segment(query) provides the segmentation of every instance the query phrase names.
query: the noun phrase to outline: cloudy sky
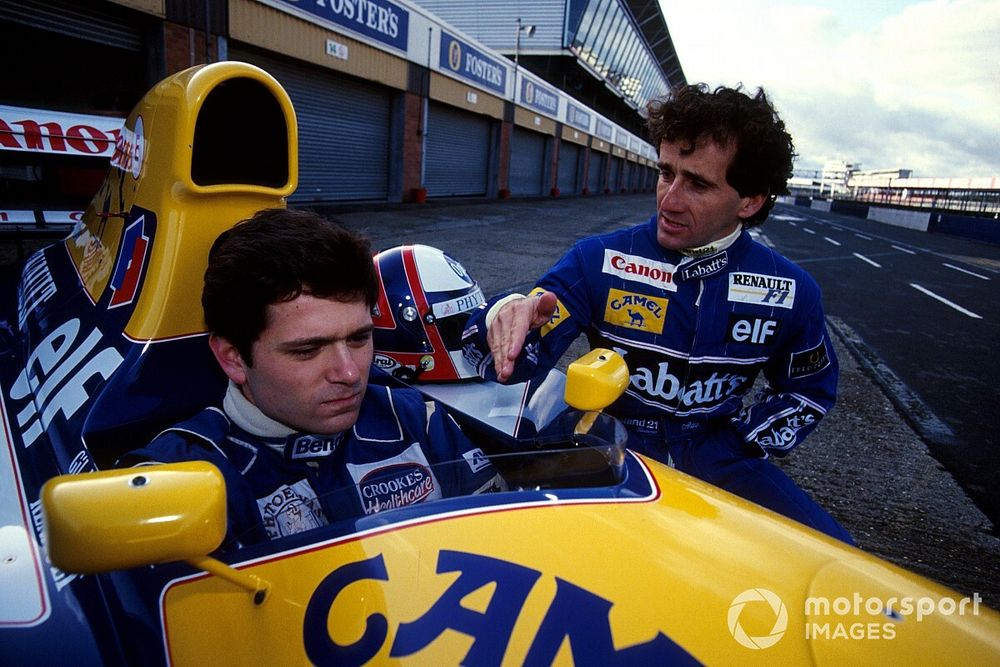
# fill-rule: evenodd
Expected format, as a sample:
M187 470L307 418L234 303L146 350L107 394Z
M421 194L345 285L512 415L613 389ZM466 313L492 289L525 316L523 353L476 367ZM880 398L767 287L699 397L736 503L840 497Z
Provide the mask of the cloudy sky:
M829 159L859 163L866 169L905 167L914 170L914 176L956 177L1000 175L1000 0L981 0L659 0L688 81L766 88L794 137L799 156L795 169L816 169Z

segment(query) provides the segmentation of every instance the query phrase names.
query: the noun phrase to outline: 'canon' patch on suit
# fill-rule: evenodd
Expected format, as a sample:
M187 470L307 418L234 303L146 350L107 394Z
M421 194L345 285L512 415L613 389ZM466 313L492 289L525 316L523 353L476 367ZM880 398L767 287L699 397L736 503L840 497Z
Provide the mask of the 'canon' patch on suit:
M661 298L619 290L613 288L609 290L604 317L605 322L614 325L657 334L662 334L668 300Z
M761 305L791 309L794 303L796 284L795 279L761 274L742 272L733 272L729 276L728 301L757 304Z
M736 313L730 313L727 331L726 342L735 343L745 343L761 345L768 344L779 333L781 325L780 320L754 317Z
M657 261L642 256L632 255L610 249L605 249L602 273L619 277L627 280L646 284L670 291L677 291L677 286L672 279L676 270L675 265Z
M802 351L791 354L788 374L790 378L802 378L819 372L830 365L830 360L824 339L815 347Z

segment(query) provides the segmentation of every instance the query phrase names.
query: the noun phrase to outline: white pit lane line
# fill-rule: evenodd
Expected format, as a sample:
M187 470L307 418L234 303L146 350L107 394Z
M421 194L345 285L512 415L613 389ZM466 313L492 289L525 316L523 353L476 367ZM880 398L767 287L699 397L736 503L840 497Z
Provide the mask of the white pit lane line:
M873 238L859 233L855 233L854 236L861 239L870 241L874 239Z
M937 294L915 283L909 283L910 286L919 291L933 298L974 319L983 319L981 316L960 306Z
M810 234L814 234L817 233L813 230L806 227L803 227L803 231Z
M839 242L829 237L824 236L824 240L836 246L840 246L843 245Z
M854 252L853 256L871 265L876 268L882 268L882 265L858 253Z
M896 245L891 245L892 248L897 250L908 254L913 255L917 254L916 251L909 249Z
M943 266L983 280L990 281L991 278L957 266L947 263L943 263Z

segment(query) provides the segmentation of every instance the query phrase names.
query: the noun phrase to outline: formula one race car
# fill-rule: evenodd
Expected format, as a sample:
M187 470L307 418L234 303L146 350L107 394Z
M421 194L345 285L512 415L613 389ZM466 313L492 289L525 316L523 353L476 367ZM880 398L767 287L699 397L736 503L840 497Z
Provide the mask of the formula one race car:
M1 451L0 660L4 664L458 664L891 663L958 662L984 665L1000 661L1000 616L987 607L628 450L621 425L598 412L629 379L615 355L595 351L564 375L557 371L515 388L467 382L427 389L452 408L507 480L510 490L410 504L228 552L218 550L226 529L224 485L217 469L201 462L114 470L117 458L218 397L226 381L208 351L199 299L208 249L220 231L260 209L282 205L297 184L296 121L288 96L270 75L245 63L219 63L182 71L157 85L128 117L106 181L69 238L29 258L2 332ZM381 382L420 381L385 373Z

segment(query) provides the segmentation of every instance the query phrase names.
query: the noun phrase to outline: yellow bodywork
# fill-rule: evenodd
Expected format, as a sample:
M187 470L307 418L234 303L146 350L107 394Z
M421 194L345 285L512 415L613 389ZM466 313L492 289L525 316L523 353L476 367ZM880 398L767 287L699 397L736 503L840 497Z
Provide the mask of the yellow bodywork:
M97 303L107 288L127 218L139 208L156 214L156 234L150 247L144 284L124 333L133 340L142 341L181 337L205 331L199 298L208 252L218 234L261 209L286 206L286 198L296 189L298 177L296 116L288 96L275 79L261 69L246 63L225 62L191 68L161 81L140 102L127 119L109 175L84 214L83 222L65 242L91 302ZM257 82L272 94L282 112L287 143L287 179L274 187L235 182L199 186L192 177L196 125L206 98L220 86L246 79ZM243 107L232 111L252 119L257 110ZM259 138L251 133L244 139L250 146ZM261 128L260 132L272 132L274 128Z
M632 473L648 476L650 492L645 497L544 499L515 492L470 498L467 506L435 514L431 503L420 519L370 521L353 534L235 564L236 571L208 558L208 570L166 584L160 610L165 646L172 664L306 664L313 662L449 665L479 662L485 650L504 666L542 659L563 665L615 658L630 664L648 664L623 652L657 642L684 656L709 664L985 664L1000 660L1000 615L978 603L649 459L638 458ZM151 482L148 488L168 493L151 501L157 517L171 504L174 515L190 517L170 530L149 520L128 481L168 465L88 475L90 499L60 495L61 485L86 476L60 478L43 493L53 563L79 572L137 565L136 559L115 560L123 542L140 555L142 536L151 536L150 563L170 554L196 564L195 552L222 538L225 522L212 508L203 508L217 532L202 540L198 517L208 497L213 505L223 496L216 485L190 482L171 490ZM59 517L65 503L87 508L81 513ZM173 552L167 548L170 533L179 545ZM252 596L254 585L270 594Z
M649 499L501 506L380 529L255 562L244 569L272 583L272 595L264 605L254 606L243 592L219 579L200 575L167 587L162 609L167 645L173 664L306 664L305 635L334 650L334 658L363 644L362 637L377 647L370 664L458 665L469 661L467 654L481 638L451 628L423 638L427 645L413 654L391 655L403 627L410 637L431 618L461 626L463 616L490 618L481 633L503 647L502 665L522 665L543 634L604 623L615 650L646 643L663 633L697 660L709 664L933 664L945 660L958 664L995 664L1000 655L1000 616L980 604L975 608L950 591L655 462L645 461L660 492ZM384 563L385 578L362 578L331 590L331 573L378 561ZM778 629L778 615L766 601L738 602L747 591L769 590L784 605L786 624ZM450 603L450 589L471 571L489 583ZM586 591L576 599L607 601L611 608L580 606L559 620L570 589ZM913 611L894 619L870 600L883 602L913 600ZM808 599L827 597L834 605L826 615L806 615ZM917 617L916 601L924 599L953 614L934 612ZM574 664L569 640L561 643L555 664ZM536 578L527 590L511 593L518 579L533 573ZM855 595L861 599L859 613L842 613L844 599L854 605ZM735 637L740 634L761 647L743 645ZM490 607L502 597L508 606Z

